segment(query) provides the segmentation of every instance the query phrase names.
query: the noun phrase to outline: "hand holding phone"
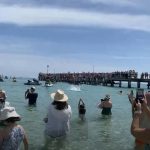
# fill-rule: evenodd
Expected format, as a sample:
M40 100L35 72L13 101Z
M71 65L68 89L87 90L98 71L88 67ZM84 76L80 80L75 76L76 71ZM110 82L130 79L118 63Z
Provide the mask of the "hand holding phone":
M144 93L144 89L137 89L136 94L136 102L138 102L138 99L140 103L143 103Z

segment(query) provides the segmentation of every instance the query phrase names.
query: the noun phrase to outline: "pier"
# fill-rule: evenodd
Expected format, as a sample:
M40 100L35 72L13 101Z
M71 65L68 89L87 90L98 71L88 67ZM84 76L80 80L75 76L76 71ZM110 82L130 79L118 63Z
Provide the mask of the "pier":
M71 72L65 73L39 73L39 75L38 77L40 81L44 81L49 80L53 82L66 82L72 84L81 84L96 85L109 86L113 87L115 86L122 87L122 83L125 82L127 82L127 87L130 88L132 87L132 82L136 82L137 86L137 88L139 88L141 87L141 83L147 83L147 85L146 85L149 90L150 86L150 80L149 75L144 76L142 72L141 77L142 78L138 78L138 73L130 70L131 71L119 72L103 73L93 73L95 72L89 73L91 72L85 73L86 72L80 73L69 73Z

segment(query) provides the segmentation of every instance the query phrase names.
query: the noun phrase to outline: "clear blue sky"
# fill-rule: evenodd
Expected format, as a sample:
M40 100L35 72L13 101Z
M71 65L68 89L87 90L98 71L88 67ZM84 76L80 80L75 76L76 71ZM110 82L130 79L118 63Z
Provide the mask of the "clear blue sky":
M141 72L149 71L150 65L150 8L149 10L150 0L79 0L34 0L0 0L0 64L1 74L12 76L33 77L37 77L39 72L47 72L47 65L49 65L49 72L92 72L93 70L96 72L101 72L124 71L132 69Z

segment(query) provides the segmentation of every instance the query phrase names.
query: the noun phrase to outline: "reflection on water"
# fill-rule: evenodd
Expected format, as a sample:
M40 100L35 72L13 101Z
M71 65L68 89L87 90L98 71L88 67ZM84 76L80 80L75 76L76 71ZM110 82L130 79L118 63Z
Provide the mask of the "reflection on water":
M29 111L37 111L37 107L34 105L29 105L24 107Z

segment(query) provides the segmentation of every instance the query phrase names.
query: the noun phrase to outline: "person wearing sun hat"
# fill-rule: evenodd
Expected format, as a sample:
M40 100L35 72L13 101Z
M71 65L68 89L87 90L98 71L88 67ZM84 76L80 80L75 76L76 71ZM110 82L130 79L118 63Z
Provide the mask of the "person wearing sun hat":
M23 141L24 145L24 150L28 150L28 141L24 128L20 125L17 124L17 121L20 121L21 119L20 115L17 113L14 107L4 107L0 112L0 120L4 125L4 126L0 131L0 150L18 150L22 141Z
M0 100L3 101L1 100L5 101L7 96L6 97L6 92L4 90L0 89Z
M51 97L53 101L49 106L48 109L47 117L45 119L44 117L45 124L46 122L45 129L45 134L51 137L59 137L64 136L68 134L70 130L70 121L72 113L71 106L67 103L68 99L68 97L64 92L64 91L59 89L55 92L50 94Z
M10 103L6 101L7 95L6 97L6 92L4 90L0 89L0 110L5 107L8 106L10 106Z
M112 106L112 102L109 94L106 94L104 100L100 102L102 103L99 104L99 108L103 109L102 110L101 114L104 115L111 115L112 114L111 110Z

